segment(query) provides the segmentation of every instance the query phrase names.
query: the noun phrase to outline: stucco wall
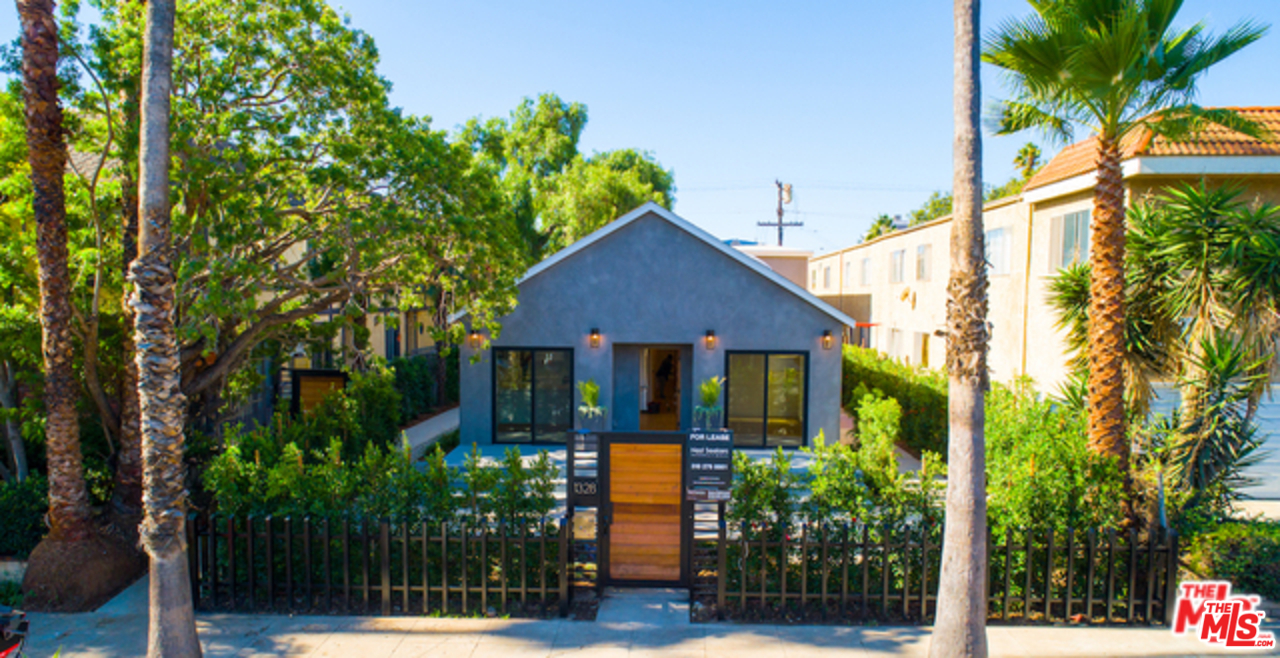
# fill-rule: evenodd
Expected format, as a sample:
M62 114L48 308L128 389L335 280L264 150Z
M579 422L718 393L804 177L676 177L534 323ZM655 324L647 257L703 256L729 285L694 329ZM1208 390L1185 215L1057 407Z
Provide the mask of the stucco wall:
M516 310L502 319L502 329L494 347L561 347L574 349L574 380L594 379L601 386L601 399L610 406L606 414L606 427L632 430L632 409L614 412L630 401L638 406L638 345L684 346L692 367L685 368L684 399L688 401L697 382L724 374L727 350L766 350L807 352L809 356L807 419L810 438L822 430L829 437L838 436L841 368L839 342L842 324L809 303L655 214L645 215L521 284ZM461 436L463 443L492 443L493 427L491 350L481 350L477 364L470 361L477 352L468 345L463 347L461 373ZM823 350L820 340L825 329L837 338L831 350ZM716 349L707 350L702 339L708 329L716 331ZM590 329L598 327L603 338L599 348L589 347ZM693 404L682 403L683 426L688 427ZM615 383L615 362L621 382Z

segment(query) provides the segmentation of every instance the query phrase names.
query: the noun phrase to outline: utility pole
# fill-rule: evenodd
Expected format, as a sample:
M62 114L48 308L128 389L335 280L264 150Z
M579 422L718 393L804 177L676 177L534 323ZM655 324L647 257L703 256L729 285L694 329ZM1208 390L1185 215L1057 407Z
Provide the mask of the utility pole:
M792 188L791 184L783 184L776 179L775 183L777 187L778 194L777 217L776 222L758 222L758 226L777 227L778 233L778 246L783 246L783 235L784 227L799 227L803 226L803 222L784 222L784 203L790 204L792 200Z

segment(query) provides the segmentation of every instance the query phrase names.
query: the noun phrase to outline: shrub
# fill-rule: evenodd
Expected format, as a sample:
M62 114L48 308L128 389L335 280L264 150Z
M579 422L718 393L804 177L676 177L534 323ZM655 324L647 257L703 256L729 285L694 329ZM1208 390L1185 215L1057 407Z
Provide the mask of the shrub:
M21 587L21 583L17 581L0 581L0 606L7 606L13 608L22 608L24 598Z
M1232 582L1234 588L1242 592L1260 595L1272 601L1280 601L1280 522L1260 521L1226 521L1212 531L1193 538L1185 559L1187 567L1200 579L1224 580Z
M422 356L415 357L402 357L391 360L389 365L394 375L394 385L400 396L400 415L402 420L407 421L424 415L433 408L435 396L434 360Z
M13 556L24 559L45 535L44 516L48 508L47 491L47 479L37 474L33 474L21 483L0 483L0 522L3 526L3 530L0 534L0 555Z
M1054 404L1040 397L1032 390L1030 379L1021 379L1011 385L993 384L986 397L986 422L988 515L993 532L1000 534L1009 529L1060 530L1111 527L1122 519L1123 477L1114 459L1094 454L1087 446L1087 419L1083 412Z
M854 419L856 432L861 422L859 404L868 393L878 392L897 401L902 411L900 440L905 447L917 455L930 450L945 457L948 420L947 378L943 372L913 367L881 354L875 350L846 345L843 354L843 399L845 411Z

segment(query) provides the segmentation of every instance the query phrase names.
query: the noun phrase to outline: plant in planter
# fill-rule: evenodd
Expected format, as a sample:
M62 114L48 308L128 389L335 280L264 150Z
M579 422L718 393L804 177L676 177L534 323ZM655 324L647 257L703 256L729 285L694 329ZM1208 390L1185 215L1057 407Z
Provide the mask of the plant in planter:
M602 422L606 411L605 407L599 405L599 399L600 387L592 378L577 384L582 403L578 408L584 430L601 430L596 425Z
M722 387L725 377L712 377L703 381L699 387L700 404L695 406L694 413L695 424L702 418L702 428L706 430L720 429L722 408L720 402Z

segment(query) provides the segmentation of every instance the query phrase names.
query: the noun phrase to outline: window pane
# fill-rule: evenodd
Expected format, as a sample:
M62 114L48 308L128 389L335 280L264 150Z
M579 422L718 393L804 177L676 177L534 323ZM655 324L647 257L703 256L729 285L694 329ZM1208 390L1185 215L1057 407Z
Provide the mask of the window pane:
M805 376L803 355L775 355L768 356L768 413L767 446L801 446L804 441L804 396Z
M536 375L534 380L536 388L534 418L536 440L540 442L564 442L573 426L573 391L571 377L571 352L557 350L533 352L533 358Z
M531 428L532 384L533 356L531 352L518 350L494 350L495 368L495 384L496 442L530 442L532 438Z
M764 428L765 356L761 354L730 354L728 358L727 384L728 388L727 414L728 418L727 427L734 431L735 446L762 446L764 442Z
M861 279L861 285L866 286L870 285L870 258L865 258L862 260Z

